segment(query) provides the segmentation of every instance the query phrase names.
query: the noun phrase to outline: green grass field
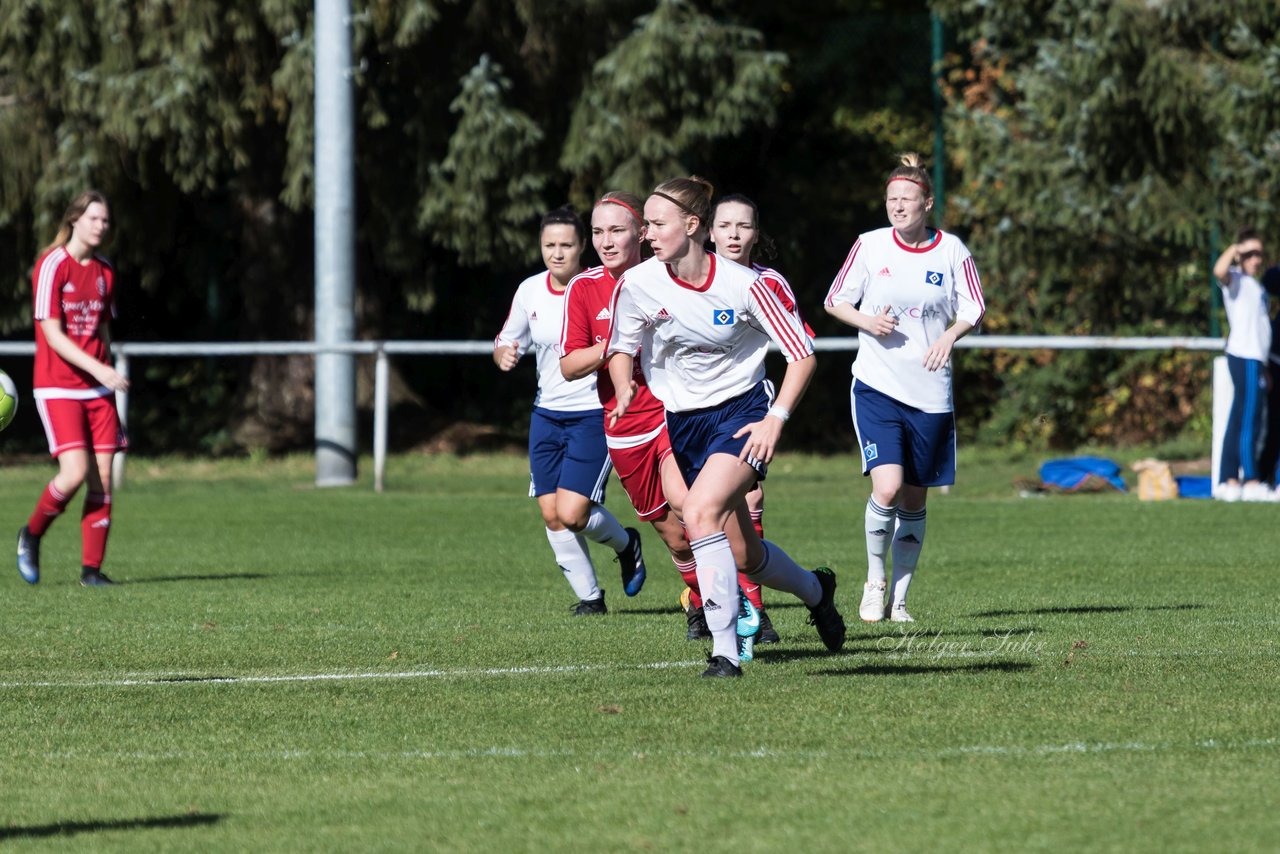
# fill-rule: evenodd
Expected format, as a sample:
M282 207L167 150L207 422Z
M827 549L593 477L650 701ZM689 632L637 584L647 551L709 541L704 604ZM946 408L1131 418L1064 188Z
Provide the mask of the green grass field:
M1280 537L1276 506L1183 501L1145 504L1128 495L1017 498L1010 478L1034 474L1038 459L987 452L962 455L959 486L931 499L928 537L911 599L914 627L856 621L864 564L861 514L868 488L849 458L782 457L767 482L767 532L803 564L835 567L850 635L843 654L826 655L798 602L765 596L784 643L759 649L743 680L699 680L707 645L685 641L679 579L651 529L645 529L650 581L638 598L624 599L610 553L594 551L612 613L601 619L571 619L572 596L551 559L519 456L393 458L385 494L360 487L317 491L308 459L218 463L133 459L118 497L106 570L124 585L104 591L78 587L78 501L44 540L42 584L26 586L9 561L0 567L0 846L6 850L657 851L1132 851L1275 850L1280 830L1275 804L1280 728L1275 709ZM12 538L53 470L47 464L0 467L0 536ZM615 482L609 506L633 524Z

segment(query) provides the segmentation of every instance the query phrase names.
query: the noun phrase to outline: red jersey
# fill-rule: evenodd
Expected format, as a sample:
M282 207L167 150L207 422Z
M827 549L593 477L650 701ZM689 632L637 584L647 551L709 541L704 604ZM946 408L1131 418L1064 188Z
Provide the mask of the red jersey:
M103 257L94 255L84 264L78 263L63 245L50 250L37 261L33 274L35 333L36 349L33 386L37 397L85 399L109 395L113 393L86 372L69 364L49 346L39 322L48 319L59 319L63 331L75 344L96 360L108 364L108 347L101 333L103 323L113 315L113 269Z
M609 341L611 322L610 308L618 283L606 267L599 266L584 271L571 281L565 293L565 308L560 350L562 355ZM605 411L605 429L607 435L621 437L647 435L665 423L664 405L649 389L642 371L640 359L635 359L633 367L633 377L637 385L637 391L625 415L613 427L609 425L609 414L616 406L615 390L607 369L603 365L597 373L597 392Z

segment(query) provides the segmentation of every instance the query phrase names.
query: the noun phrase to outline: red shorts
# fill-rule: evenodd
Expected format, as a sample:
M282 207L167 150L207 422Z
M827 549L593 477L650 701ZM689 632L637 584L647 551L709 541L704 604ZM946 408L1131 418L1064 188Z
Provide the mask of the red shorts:
M607 436L610 459L622 485L639 518L644 521L653 521L666 513L668 503L662 487L661 472L662 462L672 451L665 424L645 436L625 437Z
M114 395L84 399L52 398L36 398L36 405L48 439L51 455L55 458L65 451L91 447L94 453L110 453L127 449L127 441L119 420Z

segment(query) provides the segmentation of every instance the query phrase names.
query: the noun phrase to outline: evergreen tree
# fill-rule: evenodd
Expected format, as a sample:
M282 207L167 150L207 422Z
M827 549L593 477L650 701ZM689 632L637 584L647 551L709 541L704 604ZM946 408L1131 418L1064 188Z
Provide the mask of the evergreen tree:
M968 232L988 285L987 331L1020 334L1203 334L1207 329L1209 236L1214 222L1228 232L1247 220L1265 229L1280 222L1276 201L1268 191L1278 176L1279 108L1274 92L1280 60L1280 13L1270 0L1207 4L1187 0L1147 3L1100 0L1016 0L994 4L960 0L938 0L935 5L969 45L969 56L951 66L951 152L964 177L950 197L953 220ZM1073 354L1053 357L1004 353L990 358L1006 388L986 401L995 409L990 432L1070 446L1087 438L1149 438L1204 411L1205 360L1199 356Z

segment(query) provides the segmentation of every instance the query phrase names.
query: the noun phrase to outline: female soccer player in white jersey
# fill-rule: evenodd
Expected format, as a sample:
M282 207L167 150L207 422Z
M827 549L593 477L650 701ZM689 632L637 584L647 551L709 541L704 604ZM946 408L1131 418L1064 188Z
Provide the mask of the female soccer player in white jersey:
M869 573L859 611L863 621L876 622L885 617L885 558L892 540L893 585L889 619L911 623L905 600L924 540L927 488L954 483L955 449L951 354L954 343L979 323L985 311L982 288L973 259L961 240L926 225L933 203L930 179L917 154L905 154L886 184L886 209L891 226L860 235L825 298L827 312L859 330L859 351L852 368L851 406L865 474L870 474L873 489L864 514Z
M730 194L720 199L715 205L710 233L710 237L718 255L753 269L778 297L785 307L803 321L799 314L795 295L786 279L776 270L761 263L753 262L753 255L772 256L772 243L760 231L758 207L751 199L741 194ZM739 578L745 593L760 613L761 626L757 643L765 644L780 642L779 637L764 608L759 585L751 584L745 575ZM758 536L763 539L764 492L762 482L758 482L747 494L746 501L752 524ZM805 331L812 339L814 331L805 323Z
M90 190L80 193L65 210L55 241L41 253L33 272L36 351L33 394L53 456L58 460L58 472L44 490L30 518L17 537L17 567L24 580L34 585L40 578L40 540L50 525L63 513L81 485L88 484L82 510L82 585L105 586L114 583L101 571L111 522L111 466L114 454L128 446L117 414L114 393L128 388L128 381L109 364L107 325L114 312L114 272L108 261L98 253L110 228L109 207L103 194Z
M618 554L625 594L634 597L646 580L639 533L633 528L624 528L601 504L610 466L602 425L603 413L593 376L568 383L561 374L558 357L567 284L582 270L580 258L585 245L585 226L574 211L565 207L544 214L539 230L542 255L547 269L526 279L518 288L507 319L495 340L494 361L502 371L510 371L531 345L535 352L539 379L529 433L531 477L530 495L536 497L556 561L579 600L572 612L577 616L608 613L584 537L613 548Z
M618 400L610 419L623 418L633 399L632 373L636 354L664 378L660 386L672 448L690 489L684 499L683 512L714 647L703 677L741 676L736 628L737 566L749 567L752 581L796 594L810 609L811 618L829 651L842 647L846 629L834 602L836 579L830 569L804 570L775 545L758 540L751 525L743 496L767 472L784 424L805 390L816 365L811 338L754 271L705 250L713 187L697 177L673 179L658 185L645 203L646 236L655 256L626 272L615 295L608 367ZM762 364L771 339L780 347L789 364L776 399L770 406Z
M611 324L610 310L620 276L640 262L643 233L642 201L632 193L613 191L604 194L596 204L591 215L591 240L602 265L585 271L571 281L565 295L565 319L560 345L560 369L565 379L571 382L596 374L598 396L606 414L616 407L614 387L604 363ZM632 376L637 388L626 415L614 422L602 419L610 460L640 520L650 521L669 549L674 563L686 581L697 587L694 557L673 507L679 507L687 488L671 451L662 402L653 395L638 363Z

